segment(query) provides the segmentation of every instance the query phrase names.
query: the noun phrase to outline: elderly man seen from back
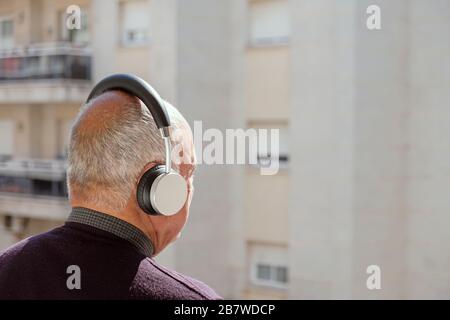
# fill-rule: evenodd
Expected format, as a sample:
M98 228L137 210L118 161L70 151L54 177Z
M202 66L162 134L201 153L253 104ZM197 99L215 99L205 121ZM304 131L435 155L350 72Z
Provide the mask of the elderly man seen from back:
M109 91L98 96L82 108L71 131L69 154L69 166L67 177L72 212L64 225L49 232L26 239L8 249L0 255L0 299L221 299L213 290L201 282L167 269L157 264L152 258L178 237L188 218L193 191L193 172L195 168L195 157L192 134L188 123L174 107L166 105L173 127L183 133L172 137L172 144L180 146L183 161L173 167L186 181L188 188L188 196L184 207L176 214L169 216L145 214L136 201L137 184L143 173L150 168L164 163L164 145L150 112L137 98L121 91Z

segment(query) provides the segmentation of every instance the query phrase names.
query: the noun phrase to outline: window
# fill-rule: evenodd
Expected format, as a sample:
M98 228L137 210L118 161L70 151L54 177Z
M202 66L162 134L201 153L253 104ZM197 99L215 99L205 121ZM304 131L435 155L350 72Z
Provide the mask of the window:
M288 276L287 267L278 266L274 268L271 269L274 270L275 270L275 281L281 283L287 283L288 279Z
M88 28L88 16L86 12L87 10L81 7L81 29L68 29L66 23L68 15L66 11L60 11L59 15L60 27L59 39L62 41L66 41L74 43L88 43L90 39L90 36Z
M150 15L150 9L149 2L144 0L139 0L137 1L130 1L122 2L120 6L120 30L121 44L124 46L140 46L148 44L150 39L149 37L150 21L149 19Z
M250 277L252 284L257 285L268 286L281 289L286 288L288 281L287 255L287 251L285 247L273 245L253 244L249 244L250 256Z
M284 44L288 42L290 31L288 0L254 0L249 2L249 9L250 27L249 34L250 45L269 45Z
M278 124L274 123L259 123L253 122L248 125L252 128L258 129L258 131L262 129L266 131L266 139L262 139L263 136L259 132L258 148L256 156L254 154L250 154L250 158L256 158L258 166L266 167L270 167L272 161L278 161L281 168L283 168L287 166L289 159L289 132L287 124L282 122ZM275 140L276 136L274 130L278 130L278 140ZM265 140L265 149L263 143ZM278 157L275 156L278 152ZM252 148L248 150L251 152Z
M275 266L263 264L257 264L256 268L257 268L255 283L258 284L265 284L275 286L282 286L286 285L288 280L287 275L287 267L283 266Z
M270 280L271 278L271 266L262 264L258 264L257 267L257 279L264 280Z
M2 17L0 17L0 49L4 49L13 47L14 45L14 22L12 18Z

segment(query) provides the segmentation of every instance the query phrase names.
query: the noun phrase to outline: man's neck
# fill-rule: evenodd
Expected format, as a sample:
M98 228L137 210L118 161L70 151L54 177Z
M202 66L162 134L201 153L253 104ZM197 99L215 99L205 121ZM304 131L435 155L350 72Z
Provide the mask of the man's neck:
M114 216L84 207L74 207L66 221L69 226L73 223L90 226L96 229L90 229L86 232L94 232L95 236L99 233L93 230L98 229L114 235L118 237L126 240L131 244L141 253L148 257L152 257L154 253L154 247L150 239L139 229L133 225L125 221Z
M100 206L95 204L89 203L75 199L71 199L70 204L72 208L77 207L81 207L89 209L113 216L124 221L125 221L139 229L151 240L149 233L143 222L139 217L135 210L131 209L128 204L123 210L115 210L108 207Z

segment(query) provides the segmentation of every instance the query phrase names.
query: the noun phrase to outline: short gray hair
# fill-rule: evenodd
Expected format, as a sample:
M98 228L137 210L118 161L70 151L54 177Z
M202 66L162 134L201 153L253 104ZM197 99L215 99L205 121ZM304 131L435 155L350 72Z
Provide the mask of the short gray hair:
M131 99L128 105L118 109L118 113L100 130L93 132L83 130L83 117L96 102L98 97L83 106L77 116L71 129L68 156L67 182L69 198L75 193L89 203L116 210L124 208L145 164L150 162L165 163L165 153L164 142L156 125L148 109L140 102L140 107ZM166 107L172 123L172 128L176 130L181 122L185 121L181 114L172 106L166 102ZM98 119L100 124L102 119Z

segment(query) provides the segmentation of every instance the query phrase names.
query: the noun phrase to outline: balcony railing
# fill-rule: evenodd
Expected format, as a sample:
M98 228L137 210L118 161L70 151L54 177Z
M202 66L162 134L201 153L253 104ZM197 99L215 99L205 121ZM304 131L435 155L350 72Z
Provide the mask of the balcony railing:
M59 180L64 179L67 165L65 160L53 159L0 159L0 176L19 177L24 177L48 180Z
M88 48L77 47L72 44L64 43L52 43L48 44L37 44L21 48L17 48L6 50L0 52L0 82L11 81L50 79L87 80L91 80L91 54Z
M66 160L28 159L13 160L0 160L0 192L15 194L21 194L60 197L65 197L67 194L65 179L66 167Z
M0 158L0 212L13 216L52 220L64 220L69 210L69 204L67 200L67 192L65 175L66 169L66 161L57 159L12 159Z

